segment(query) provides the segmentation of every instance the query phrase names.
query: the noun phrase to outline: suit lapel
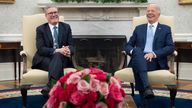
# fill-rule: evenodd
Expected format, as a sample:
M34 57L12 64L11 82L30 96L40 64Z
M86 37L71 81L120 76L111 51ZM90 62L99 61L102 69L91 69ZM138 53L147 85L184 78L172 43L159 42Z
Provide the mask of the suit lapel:
M143 33L144 45L146 43L147 33L147 24L145 24L143 30L142 28L143 32L141 33Z
M62 26L60 22L59 23L59 38L58 36L59 42L59 46L61 46L64 34L63 34L65 31L64 27Z
M50 45L53 45L53 41L52 34L50 30L50 28L47 22L46 30L49 42L52 44Z
M158 38L161 31L161 25L162 24L158 23L155 33L154 37L154 41L152 42L155 42L157 38Z

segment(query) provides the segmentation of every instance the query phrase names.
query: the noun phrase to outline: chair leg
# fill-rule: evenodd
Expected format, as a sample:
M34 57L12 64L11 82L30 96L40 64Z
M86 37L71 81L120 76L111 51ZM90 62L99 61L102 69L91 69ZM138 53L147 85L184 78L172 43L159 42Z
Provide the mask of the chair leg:
M130 95L134 96L134 83L130 83L132 92L132 94Z
M27 91L30 87L30 85L23 85L20 87L20 91L22 96L22 108L27 108Z
M170 92L170 104L171 108L174 108L175 104L175 99L177 92L177 88L175 87L171 88L169 88Z

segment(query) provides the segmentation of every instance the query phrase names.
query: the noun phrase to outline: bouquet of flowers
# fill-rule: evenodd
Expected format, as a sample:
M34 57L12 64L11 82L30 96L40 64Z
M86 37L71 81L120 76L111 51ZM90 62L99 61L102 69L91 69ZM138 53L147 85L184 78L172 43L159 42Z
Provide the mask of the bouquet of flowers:
M125 94L124 90L122 89L119 81L108 73L96 68L88 68L83 70L74 72L70 72L66 74L58 80L56 84L54 85L49 94L50 96L46 104L47 104L47 108L118 108L122 107L123 101Z

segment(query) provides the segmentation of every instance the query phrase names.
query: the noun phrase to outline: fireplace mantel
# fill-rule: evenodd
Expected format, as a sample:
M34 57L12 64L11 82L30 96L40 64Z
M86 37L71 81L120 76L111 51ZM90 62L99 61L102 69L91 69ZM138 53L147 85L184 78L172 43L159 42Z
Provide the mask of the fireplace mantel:
M135 16L139 16L144 15L146 10L147 4L145 3L134 3L130 2L116 3L110 3L102 4L90 2L82 3L72 3L74 2L68 3L57 3L53 2L50 0L39 0L38 5L38 7L42 8L42 9L46 7L48 5L53 5L59 8L60 12L65 16L65 20L130 20Z

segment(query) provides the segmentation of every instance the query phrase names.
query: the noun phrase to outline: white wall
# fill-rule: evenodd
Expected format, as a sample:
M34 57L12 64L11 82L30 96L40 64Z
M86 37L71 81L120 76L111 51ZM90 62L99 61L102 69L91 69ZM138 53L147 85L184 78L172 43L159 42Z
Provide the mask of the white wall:
M1 23L0 30L0 34L21 34L22 32L22 16L25 15L29 15L42 12L42 9L37 6L38 0L16 0L16 3L14 4L0 4L0 25ZM176 33L191 33L192 35L192 20L191 22L192 14L192 5L180 5L178 4L178 0L147 0L151 3L157 3L161 8L161 10L162 14L175 16L176 20ZM79 28L76 28L72 26L73 31L77 30Z
M39 8L37 4L39 0L16 0L16 4L0 4L0 40L4 39L2 40L10 39L11 37L22 38L22 16L25 15L30 15L43 12L41 8ZM178 0L148 0L150 4L151 3L156 3L160 6L161 10L161 13L165 15L170 15L175 16L175 26L176 30L175 31L178 37L181 38L185 38L183 39L189 38L189 40L192 40L192 20L191 22L192 14L192 5L180 5L178 4ZM0 63L0 76L4 76L0 78L0 80L8 79L12 79L13 77L13 70L10 70L13 67L12 63L4 64ZM190 79L192 78L192 74L189 74L191 70L190 67L191 63L190 65L181 65L180 68L180 78L183 79ZM76 26L78 22L68 21L72 28L73 34L77 34L83 31L79 31L79 27ZM88 23L84 23L80 22L81 24L85 24L86 27L93 26L97 26L100 24L99 22L95 23L94 22ZM121 21L114 21L113 24L115 25L106 26L109 28L118 26L118 24L123 24L123 22ZM131 23L125 23L127 24L122 25L128 29L129 29ZM121 32L123 34L130 36L130 34L126 34L131 30L126 31L128 32ZM114 32L114 30L110 31L107 31L106 35L109 32ZM97 29L94 31L102 31L98 29ZM106 25L110 22L105 22ZM184 76L187 75L184 73L187 73L188 77ZM3 35L5 34L12 34L10 35ZM120 32L120 30L116 30L119 31L117 32L116 33ZM7 73L8 71L10 72L11 71L11 73ZM6 76L8 77L3 77Z

